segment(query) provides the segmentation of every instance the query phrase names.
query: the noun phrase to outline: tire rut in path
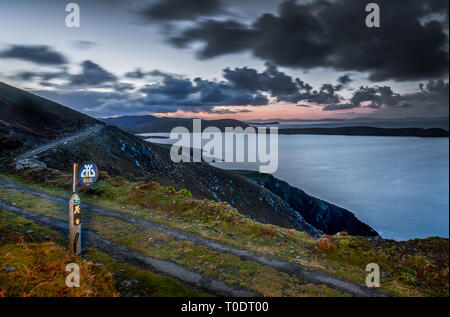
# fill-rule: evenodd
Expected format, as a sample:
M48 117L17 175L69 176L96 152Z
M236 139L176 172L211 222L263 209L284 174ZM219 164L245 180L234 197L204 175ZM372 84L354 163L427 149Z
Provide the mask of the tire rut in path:
M269 266L279 271L294 275L301 281L310 282L316 284L324 284L333 289L356 296L365 297L382 297L389 296L375 289L362 286L349 282L341 280L326 273L316 271L301 265L270 257L258 254L223 243L209 239L172 227L153 221L137 217L117 211L96 206L86 203L82 203L83 208L87 210L103 216L113 217L126 222L139 225L141 227L167 234L177 239L190 241L197 245L205 247L223 253L227 253L238 257L244 260L249 260L264 265ZM0 186L15 189L25 193L64 204L68 203L68 199L41 192L1 179L0 180Z

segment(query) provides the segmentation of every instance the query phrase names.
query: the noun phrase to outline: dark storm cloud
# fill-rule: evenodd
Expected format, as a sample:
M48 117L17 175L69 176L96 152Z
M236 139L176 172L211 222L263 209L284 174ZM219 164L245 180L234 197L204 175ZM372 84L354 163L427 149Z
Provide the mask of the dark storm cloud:
M161 0L159 1L148 4L139 11L141 16L145 18L147 22L162 21L185 20L191 20L201 16L207 16L216 14L222 12L222 4L220 0Z
M133 88L131 84L118 83L118 79L115 75L101 67L101 66L89 60L85 60L80 64L81 68L81 72L76 74L72 74L68 72L66 67L61 67L60 70L52 72L42 72L22 71L10 76L10 78L27 81L36 79L46 86L62 87L69 88L81 88L86 87L90 88L99 87L106 88L110 87L120 90L129 90ZM55 79L64 81L64 83L54 84L50 82Z
M99 92L91 91L69 90L36 90L32 92L40 96L44 97L72 108L78 111L85 112L89 112L89 109L95 109L96 107L100 107L109 100L122 100L128 97L126 95L114 92ZM108 113L111 115L114 113Z
M196 77L195 82L200 95L199 100L202 104L214 106L225 105L252 105L254 106L267 105L269 101L260 91L254 92L241 89L237 89L228 83L226 82L219 82L204 80Z
M41 80L42 82L46 82L55 79L66 78L67 74L67 69L62 69L64 70L53 72L42 72L22 71L18 72L15 74L11 76L9 76L9 78L17 80L26 81L37 79Z
M304 82L298 78L293 78L283 72L279 71L277 66L270 62L266 62L266 70L260 73L255 70L246 67L242 68L236 68L232 70L228 68L224 70L224 77L237 89L247 90L251 92L262 91L267 93L278 101L282 101L294 103L301 101L307 101L313 103L322 104L335 103L339 102L340 98L336 93L336 86L329 84L324 84L319 91L314 90L312 86Z
M346 85L348 84L353 80L351 79L349 74L344 74L346 75L343 75L338 78L338 82L343 85Z
M105 83L118 81L117 80L116 76L111 73L107 71L97 64L89 60L87 60L81 63L82 68L82 72L79 74L70 76L70 84L78 86L96 86L101 85Z
M69 74L65 68L58 72L20 72L13 76L24 80L39 80L41 85L51 87L62 92L58 100L71 96L67 92L74 89L107 88L114 91L116 95L84 92L84 98L90 102L83 108L85 112L96 114L109 115L122 107L133 113L140 112L154 112L163 108L165 112L176 111L182 109L196 112L203 111L214 113L218 113L213 107L220 106L262 106L267 105L273 101L295 103L306 101L315 104L328 104L340 102L341 97L336 94L336 87L331 84L325 84L318 90L298 78L294 78L279 70L277 66L270 62L266 62L264 71L260 72L254 69L246 67L232 69L228 68L224 69L224 80L220 81L199 78L191 79L157 70L145 71L139 68L125 74L124 78L135 79L150 79L154 82L136 90L135 84L121 82L119 78L92 61L87 60L82 63L82 71L77 74ZM52 83L53 79L62 80L66 83ZM226 110L220 110L223 114Z
M280 101L287 101L295 98L294 96L299 92L299 87L293 78L278 70L278 68L272 62L266 62L266 70L259 74L256 70L245 67L243 68L236 68L232 70L228 68L224 70L224 78L228 80L235 88L251 91L265 91L269 93Z
M343 103L339 104L330 104L323 107L324 112L325 111L340 110L352 109L357 107L359 107L354 104L350 103Z
M188 107L199 108L203 110L207 110L214 106L227 105L266 105L269 100L259 92L240 89L232 85L228 82L219 82L206 80L199 78L192 80L165 74L162 82L144 87L139 91L145 95L139 102L148 105L162 105L180 108Z
M449 95L449 83L446 83L442 80L438 80L436 81L430 80L426 85L422 84L419 85L419 87L422 92L426 92L427 91L431 93L437 93L448 97Z
M66 57L62 54L53 50L51 47L44 45L11 45L9 48L1 52L0 53L0 57L7 58L18 59L34 63L40 65L62 65L67 63Z
M179 47L184 47L195 42L201 42L205 45L198 51L198 57L204 59L210 58L225 54L242 52L248 50L261 59L271 60L278 65L301 68L328 67L340 70L368 72L371 80L376 81L389 80L413 80L435 78L448 74L448 35L446 31L448 18L448 0L433 0L425 3L421 0L394 0L380 2L381 16L381 28L366 28L365 23L365 5L371 1L351 0L332 1L318 0L301 5L292 0L287 0L281 4L277 15L269 13L263 14L250 24L231 19L225 20L201 20L192 27L188 27L170 39L171 43ZM440 20L435 16L445 16Z
M318 105L337 104L343 99L336 92L336 86L329 84L325 84L318 90L298 78L294 78L279 70L275 64L267 61L265 70L261 72L248 67L229 69L224 69L224 80L220 81L197 78L192 80L181 76L165 73L157 70L147 71L138 68L131 72L125 74L126 77L135 79L160 78L158 82L146 86L131 94L129 98L104 102L101 106L96 106L88 110L94 112L112 112L112 109L119 109L121 104L130 111L139 112L145 111L150 112L156 112L162 109L166 112L173 112L179 110L184 110L196 112L202 111L212 113L231 113L236 111L231 108L235 106L262 106L267 105L273 101L281 101L293 103L307 102ZM215 110L215 106L229 106L229 110ZM309 106L302 103L298 106Z
M347 102L337 103L332 103L325 106L322 110L338 110L358 108L384 109L387 110L410 108L420 109L422 115L426 115L433 112L448 113L449 95L449 83L442 80L430 80L425 84L420 83L418 92L406 94L402 95L394 92L390 86L362 86L354 92L351 98Z
M142 89L141 91L149 95L163 95L171 97L178 99L182 99L188 97L188 95L195 93L197 90L193 85L192 81L188 79L184 78L177 78L169 76L166 76L161 84L155 84Z
M351 103L358 107L364 102L371 102L366 107L373 108L379 108L383 105L392 106L399 104L402 100L403 97L398 94L394 94L391 87L385 86L378 87L378 86L373 87L369 87L361 87L356 91L354 93L351 99Z
M257 34L245 25L239 22L231 20L223 21L207 20L198 23L196 27L187 29L178 36L172 37L169 41L174 45L181 48L186 47L188 43L199 41L204 42L205 46L198 52L198 57L201 59L206 59L225 54L241 52L246 50L251 49Z

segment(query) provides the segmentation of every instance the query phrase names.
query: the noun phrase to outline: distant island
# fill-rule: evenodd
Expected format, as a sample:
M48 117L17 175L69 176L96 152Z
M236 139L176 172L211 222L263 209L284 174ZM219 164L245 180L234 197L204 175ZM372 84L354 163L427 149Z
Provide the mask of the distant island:
M383 128L364 126L352 126L350 127L322 128L293 128L279 129L278 133L283 135L298 134L330 135L339 135L362 136L387 136L394 137L392 136L413 137L449 137L449 131L439 128L432 128L428 129L418 128Z
M140 116L123 116L111 118L98 118L100 120L108 125L112 125L120 128L130 133L136 134L151 133L169 133L174 127L186 127L191 133L193 126L193 118L180 118L158 117L150 115L144 115ZM222 131L224 131L226 127L241 127L244 129L248 127L248 124L238 120L231 119L203 120L202 121L203 128L210 126L218 127Z

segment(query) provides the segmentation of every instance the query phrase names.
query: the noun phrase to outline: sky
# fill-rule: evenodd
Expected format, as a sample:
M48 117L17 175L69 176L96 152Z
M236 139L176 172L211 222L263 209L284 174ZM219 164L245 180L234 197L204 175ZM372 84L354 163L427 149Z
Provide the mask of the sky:
M72 1L58 0L17 0L0 2L0 81L29 91L95 117L150 114L165 116L184 117L252 119L307 119L368 117L381 118L448 117L449 109L449 55L448 0L279 0L72 0L80 7L80 28L66 27L66 5ZM380 28L366 27L366 4L376 2L380 9Z

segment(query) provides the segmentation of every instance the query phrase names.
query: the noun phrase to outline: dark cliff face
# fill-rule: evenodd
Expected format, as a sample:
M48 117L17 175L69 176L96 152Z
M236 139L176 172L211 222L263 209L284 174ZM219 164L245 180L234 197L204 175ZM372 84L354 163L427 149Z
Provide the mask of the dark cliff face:
M272 192L287 202L289 206L295 210L310 224L328 234L335 234L346 230L350 235L371 236L378 236L377 232L363 222L359 221L353 213L347 210L322 200L310 196L303 191L295 187L291 186L287 183L276 178L271 175L254 172L239 172Z

